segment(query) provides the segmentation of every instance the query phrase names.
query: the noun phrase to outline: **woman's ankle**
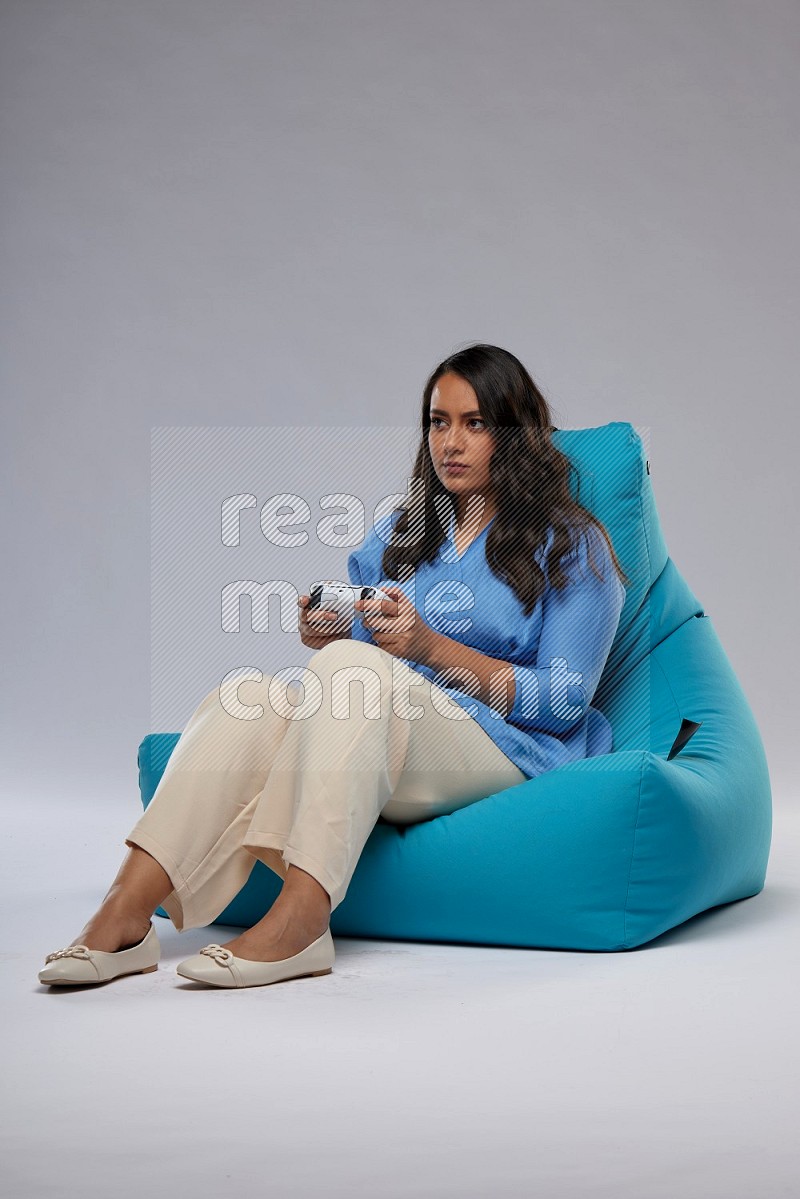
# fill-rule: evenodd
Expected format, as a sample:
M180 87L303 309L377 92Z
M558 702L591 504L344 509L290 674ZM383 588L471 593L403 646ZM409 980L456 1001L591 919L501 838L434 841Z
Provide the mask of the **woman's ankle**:
M296 912L308 914L314 919L324 916L329 919L331 911L331 901L328 893L318 880L301 868L292 863L288 865L287 877L277 900L289 903Z
M113 891L106 894L95 916L106 918L126 924L149 924L154 909L148 911L146 906L139 900L122 892Z

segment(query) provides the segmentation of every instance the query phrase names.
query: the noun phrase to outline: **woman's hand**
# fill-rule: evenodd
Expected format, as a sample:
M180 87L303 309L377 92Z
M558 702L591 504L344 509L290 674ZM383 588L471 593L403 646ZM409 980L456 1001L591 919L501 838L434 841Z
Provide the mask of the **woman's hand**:
M377 645L394 656L425 664L430 652L431 642L435 634L400 588L383 586L382 590L392 597L388 600L360 599L355 601L355 610L364 614L364 626L368 629Z
M302 643L310 648L317 650L332 641L351 638L351 631L349 625L345 630L331 631L337 620L337 614L328 610L312 609L310 613L306 611L310 602L310 596L306 594L298 596L298 604L300 608L299 621L299 630Z

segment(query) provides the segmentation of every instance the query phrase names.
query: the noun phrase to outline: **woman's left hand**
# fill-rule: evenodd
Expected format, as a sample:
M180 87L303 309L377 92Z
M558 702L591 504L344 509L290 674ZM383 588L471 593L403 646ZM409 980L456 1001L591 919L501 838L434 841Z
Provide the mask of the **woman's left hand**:
M355 610L364 614L364 625L369 631L378 646L395 656L425 664L434 632L425 622L412 603L400 588L383 586L382 590L392 597L388 600L360 599L355 602Z

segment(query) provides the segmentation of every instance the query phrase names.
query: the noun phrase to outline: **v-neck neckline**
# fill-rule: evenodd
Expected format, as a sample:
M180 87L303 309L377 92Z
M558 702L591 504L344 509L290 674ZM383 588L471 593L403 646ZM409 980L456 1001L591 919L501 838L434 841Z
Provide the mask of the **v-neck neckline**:
M456 522L455 513L451 517L450 528L448 534L448 539L452 545L458 561L462 560L476 542L488 531L496 516L496 513L487 523L470 541L460 553L456 544L455 537Z

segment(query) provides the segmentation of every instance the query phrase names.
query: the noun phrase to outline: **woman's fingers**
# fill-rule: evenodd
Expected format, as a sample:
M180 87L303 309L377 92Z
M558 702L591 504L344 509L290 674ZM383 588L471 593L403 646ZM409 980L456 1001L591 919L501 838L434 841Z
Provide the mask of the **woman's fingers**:
M300 617L300 622L311 628L324 628L325 624L336 619L336 614L327 610L317 609L306 611L311 598L307 595L301 595L298 599L298 603L301 608Z
M385 600L381 599L368 598L357 600L355 605L356 609L362 613L364 626L371 628L371 622L375 617L397 616L396 612L392 613L392 605L397 603L390 599Z
M328 610L314 609L308 610L310 599L309 595L298 596L298 605L300 609L299 629L301 639L305 645L313 649L319 649L332 640L340 638L344 631L343 626L337 625L338 615Z

